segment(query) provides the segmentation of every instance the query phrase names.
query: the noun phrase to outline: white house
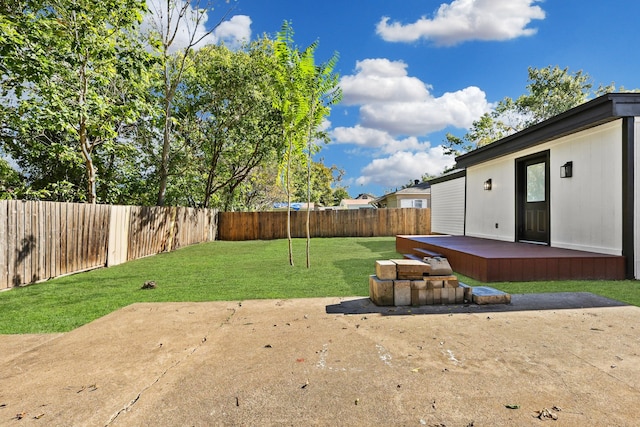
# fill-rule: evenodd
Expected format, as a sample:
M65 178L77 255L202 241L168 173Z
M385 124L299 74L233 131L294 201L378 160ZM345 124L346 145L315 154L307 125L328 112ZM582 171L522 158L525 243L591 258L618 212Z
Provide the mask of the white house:
M520 132L460 156L456 158L458 171L430 181L432 194L432 232L437 233L461 235L507 241L521 241L583 251L622 256L626 257L626 277L640 279L640 151L635 145L640 139L640 94L626 93L604 95Z
M430 184L427 182L421 182L417 179L413 185L395 192L389 193L375 200L374 203L379 208L430 208L431 193Z

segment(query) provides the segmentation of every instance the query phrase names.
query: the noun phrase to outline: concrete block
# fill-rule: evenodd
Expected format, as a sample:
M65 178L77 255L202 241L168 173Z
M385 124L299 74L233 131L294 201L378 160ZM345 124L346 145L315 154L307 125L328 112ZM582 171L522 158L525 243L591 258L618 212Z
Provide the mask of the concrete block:
M451 287L443 288L448 291L448 304L456 304L456 288Z
M396 265L396 269L397 279L412 280L419 280L430 273L430 266L427 264L419 260L407 259L394 259L393 261Z
M460 287L455 288L455 302L456 304L460 304L464 303L464 288L459 286Z
M442 288L434 288L433 291L433 304L436 305L442 304Z
M443 280L440 280L433 277L426 277L425 280L427 288L428 289L443 288Z
M468 302L472 302L472 296L473 288L470 286L462 282L459 282L459 287L463 289L464 296L463 297L464 301Z
M454 288L458 287L458 281L456 276L429 276L424 278L427 283L427 289L449 287Z
M393 261L389 260L378 260L375 264L375 269L376 275L379 279L384 280L394 280L397 278L396 273L396 265Z
M394 306L394 282L391 280L383 280L379 279L376 275L371 275L369 279L370 281L370 298L375 305L382 306Z
M451 267L447 259L442 257L425 257L424 262L429 265L430 275L451 275L453 272Z
M434 289L428 289L424 292L426 292L426 298L425 305L434 305Z
M426 288L426 284L424 280L413 280L409 283L411 283L411 305L426 305L426 294L427 290Z
M473 288L473 302L480 305L489 304L507 304L511 302L511 295L504 292L490 287L481 286Z
M407 280L395 280L393 285L394 299L394 304L397 306L408 306L412 304L411 281Z

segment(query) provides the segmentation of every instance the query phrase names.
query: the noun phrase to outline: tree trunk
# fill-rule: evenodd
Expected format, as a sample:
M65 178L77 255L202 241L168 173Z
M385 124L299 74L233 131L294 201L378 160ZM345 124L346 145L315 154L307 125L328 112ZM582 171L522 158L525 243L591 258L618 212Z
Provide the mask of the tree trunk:
M83 108L86 106L86 99L88 87L87 74L86 76L87 59L85 58L79 70L79 77L81 85L78 97L78 103L80 112L80 116L78 126L78 140L81 152L85 161L87 181L87 203L96 204L96 171L93 162L87 128L87 118Z
M159 171L159 188L157 202L157 206L164 206L169 173L168 168L170 149L170 124L171 120L170 113L170 101L168 98L169 95L165 87L165 92L166 96L165 101L163 142L163 146Z
M291 157L293 154L293 143L292 138L293 137L289 136L289 143L287 159L286 170L286 175L285 177L286 181L287 203L287 236L288 240L289 262L291 266L294 266L293 253L292 243L291 224L291 198L290 177Z

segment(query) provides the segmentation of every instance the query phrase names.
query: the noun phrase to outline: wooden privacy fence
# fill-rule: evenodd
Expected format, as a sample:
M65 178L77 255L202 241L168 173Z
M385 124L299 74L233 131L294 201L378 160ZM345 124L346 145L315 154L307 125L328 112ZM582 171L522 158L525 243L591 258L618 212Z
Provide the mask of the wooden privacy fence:
M431 222L431 209L397 208L395 209L367 209L314 211L310 212L310 237L359 237L392 236L399 234L430 234ZM287 212L219 212L218 240L265 240L287 238ZM292 211L291 215L292 227L292 237L299 238L306 237L306 211Z
M119 264L123 262L201 242L215 240L217 223L217 210L168 207L144 207L99 205L68 203L2 200L0 204L0 290L102 266Z

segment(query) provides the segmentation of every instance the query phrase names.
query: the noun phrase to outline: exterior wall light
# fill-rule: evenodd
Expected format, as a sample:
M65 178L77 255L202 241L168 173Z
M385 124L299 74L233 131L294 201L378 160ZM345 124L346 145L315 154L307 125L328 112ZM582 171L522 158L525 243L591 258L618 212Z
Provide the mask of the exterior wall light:
M492 179L489 179L484 182L484 190L489 191L492 189Z
M572 177L573 167L573 163L572 161L568 161L563 165L561 166L560 173L560 177L563 178L567 178Z

